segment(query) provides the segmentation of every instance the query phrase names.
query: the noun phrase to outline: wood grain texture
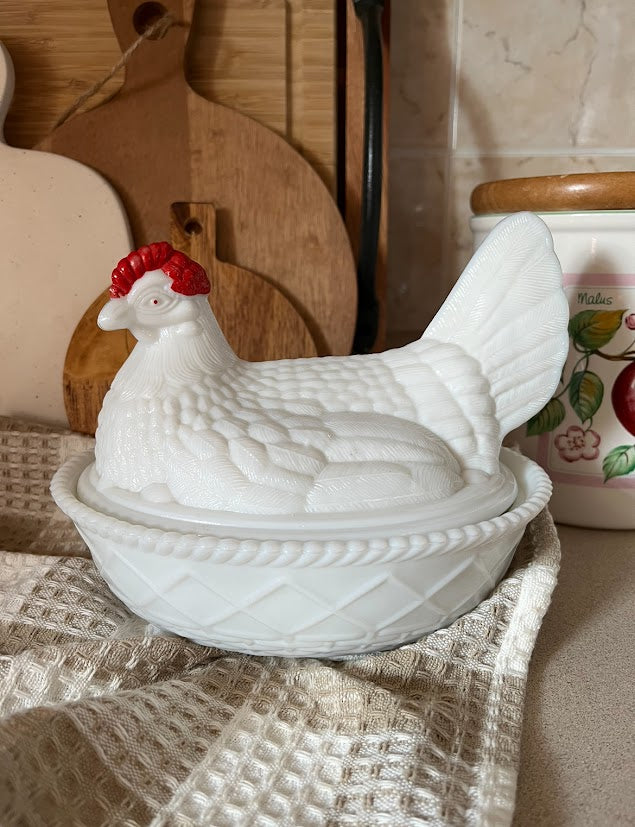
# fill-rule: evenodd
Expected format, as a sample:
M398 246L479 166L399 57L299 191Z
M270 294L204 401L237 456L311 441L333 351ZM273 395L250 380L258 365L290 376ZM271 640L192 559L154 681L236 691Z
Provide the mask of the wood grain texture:
M234 351L242 358L249 361L259 361L316 356L318 351L306 325L291 302L272 284L258 275L219 259L216 252L216 210L212 204L181 203L172 205L171 242L173 246L204 266L212 283L209 301L218 322Z
M286 136L291 143L312 165L319 173L331 191L335 192L337 160L336 130L337 124L336 83L337 72L336 31L336 4L331 0L288 0L287 45L289 58L288 125Z
M203 97L236 109L279 133L313 164L331 192L335 191L336 158L335 127L336 115L335 0L197 0L186 62L186 75L193 89ZM14 58L19 78L15 101L7 122L7 139L15 146L30 148L50 134L57 118L84 92L107 73L121 55L105 0L2 0L0 7L0 35ZM121 70L103 89L82 108L85 112L111 97L122 85L124 74Z
M111 100L62 124L40 147L77 159L100 171L122 196L137 245L169 237L169 205L178 201L215 203L218 207L219 253L221 259L265 276L293 302L310 330L320 354L350 352L356 301L355 268L345 227L333 199L314 170L284 140L255 121L197 95L184 80L183 61L193 3L167 0L163 3L177 22L160 40L145 41L130 58L123 87ZM111 0L110 9L122 51L137 37L131 20L136 3L129 0Z
M285 0L225 0L213 2L198 1L195 7L192 23L192 32L186 57L186 77L193 89L207 99L226 105L251 117L283 136L287 136L287 12Z
M586 173L509 179L484 183L475 188L471 196L471 207L474 214L503 213L525 210L540 211L612 210L635 209L635 171L602 173Z
M126 335L126 331L117 331L107 334L96 325L99 313L110 297L107 287L91 304L81 318L71 337L65 359L63 374L63 394L66 413L70 427L74 431L94 435L97 425L97 419L104 397L108 390L117 371L131 351L135 343L133 338Z
M9 50L15 64L17 80L15 98L6 122L6 135L8 142L17 147L31 148L50 133L57 119L82 93L104 77L120 56L120 50L113 31L106 3L102 0L83 0L82 4L74 0L4 0L0 5L0 36ZM91 107L110 97L121 85L124 72L120 72L89 102Z
M233 349L241 358L254 361L317 355L317 351L308 329L294 307L279 290L256 274L222 261L216 257L216 209L210 204L177 203L171 209L171 244L203 265L207 272L212 286L209 301L219 323ZM71 428L82 433L94 434L103 399L115 375L135 345L135 338L126 330L104 332L97 327L97 316L110 297L106 288L84 313L71 338L64 363L63 388L66 411Z

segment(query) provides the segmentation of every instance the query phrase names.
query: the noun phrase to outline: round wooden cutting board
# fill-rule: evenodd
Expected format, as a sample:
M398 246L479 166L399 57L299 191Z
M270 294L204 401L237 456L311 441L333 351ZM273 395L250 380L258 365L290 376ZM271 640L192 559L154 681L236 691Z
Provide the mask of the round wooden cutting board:
M284 139L247 116L198 96L185 81L184 57L194 5L190 0L165 0L161 3L138 3L133 0L110 0L109 7L116 35L123 51L129 47L157 13L168 12L175 22L161 38L144 40L128 60L123 88L109 101L90 111L75 116L55 130L40 147L77 159L101 172L119 192L131 222L136 245L170 238L170 205L176 202L203 202L217 205L218 258L265 277L293 303L310 331L319 353L349 354L356 316L356 272L347 232L336 205L317 173Z

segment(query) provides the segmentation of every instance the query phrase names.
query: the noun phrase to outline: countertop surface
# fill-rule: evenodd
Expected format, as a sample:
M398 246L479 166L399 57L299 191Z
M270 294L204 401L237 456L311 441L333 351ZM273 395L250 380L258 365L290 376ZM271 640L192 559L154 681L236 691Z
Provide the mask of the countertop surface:
M562 547L561 571L551 606L542 625L529 669L514 827L610 827L635 823L635 657L635 532L613 532L558 526Z

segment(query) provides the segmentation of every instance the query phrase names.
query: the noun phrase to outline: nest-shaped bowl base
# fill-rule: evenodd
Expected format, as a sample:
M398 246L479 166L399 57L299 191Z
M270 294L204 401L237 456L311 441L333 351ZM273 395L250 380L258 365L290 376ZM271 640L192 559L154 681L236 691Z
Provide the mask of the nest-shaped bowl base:
M59 507L74 520L109 588L136 614L164 629L205 645L257 655L339 657L393 648L446 625L475 606L490 592L504 573L529 521L546 505L552 489L548 476L534 462L503 448L500 463L514 482L517 497L505 512L493 518L443 530L413 530L413 520L374 526L373 531L316 533L315 527L286 533L281 523L260 540L231 525L201 526L194 532L190 523L171 520L157 527L146 513L121 518L97 509L78 498L78 482L94 460L90 454L71 459L56 473L50 489Z

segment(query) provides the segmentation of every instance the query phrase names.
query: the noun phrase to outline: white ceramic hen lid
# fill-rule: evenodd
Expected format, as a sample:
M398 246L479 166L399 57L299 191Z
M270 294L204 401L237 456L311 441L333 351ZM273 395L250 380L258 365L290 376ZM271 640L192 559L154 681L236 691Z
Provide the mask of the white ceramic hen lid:
M96 508L112 513L185 521L199 527L232 525L257 534L282 524L291 532L318 525L327 530L371 530L374 526L414 521L429 530L467 524L503 513L515 497L514 479L498 462L503 436L541 409L556 388L566 353L568 309L549 231L538 217L522 212L503 221L481 246L421 339L400 349L372 355L247 363L236 358L221 332L205 296L211 287L202 268L164 242L144 247L123 259L113 273L112 298L98 318L104 329L128 327L139 341L105 397L96 435L95 465L80 478L79 494Z

